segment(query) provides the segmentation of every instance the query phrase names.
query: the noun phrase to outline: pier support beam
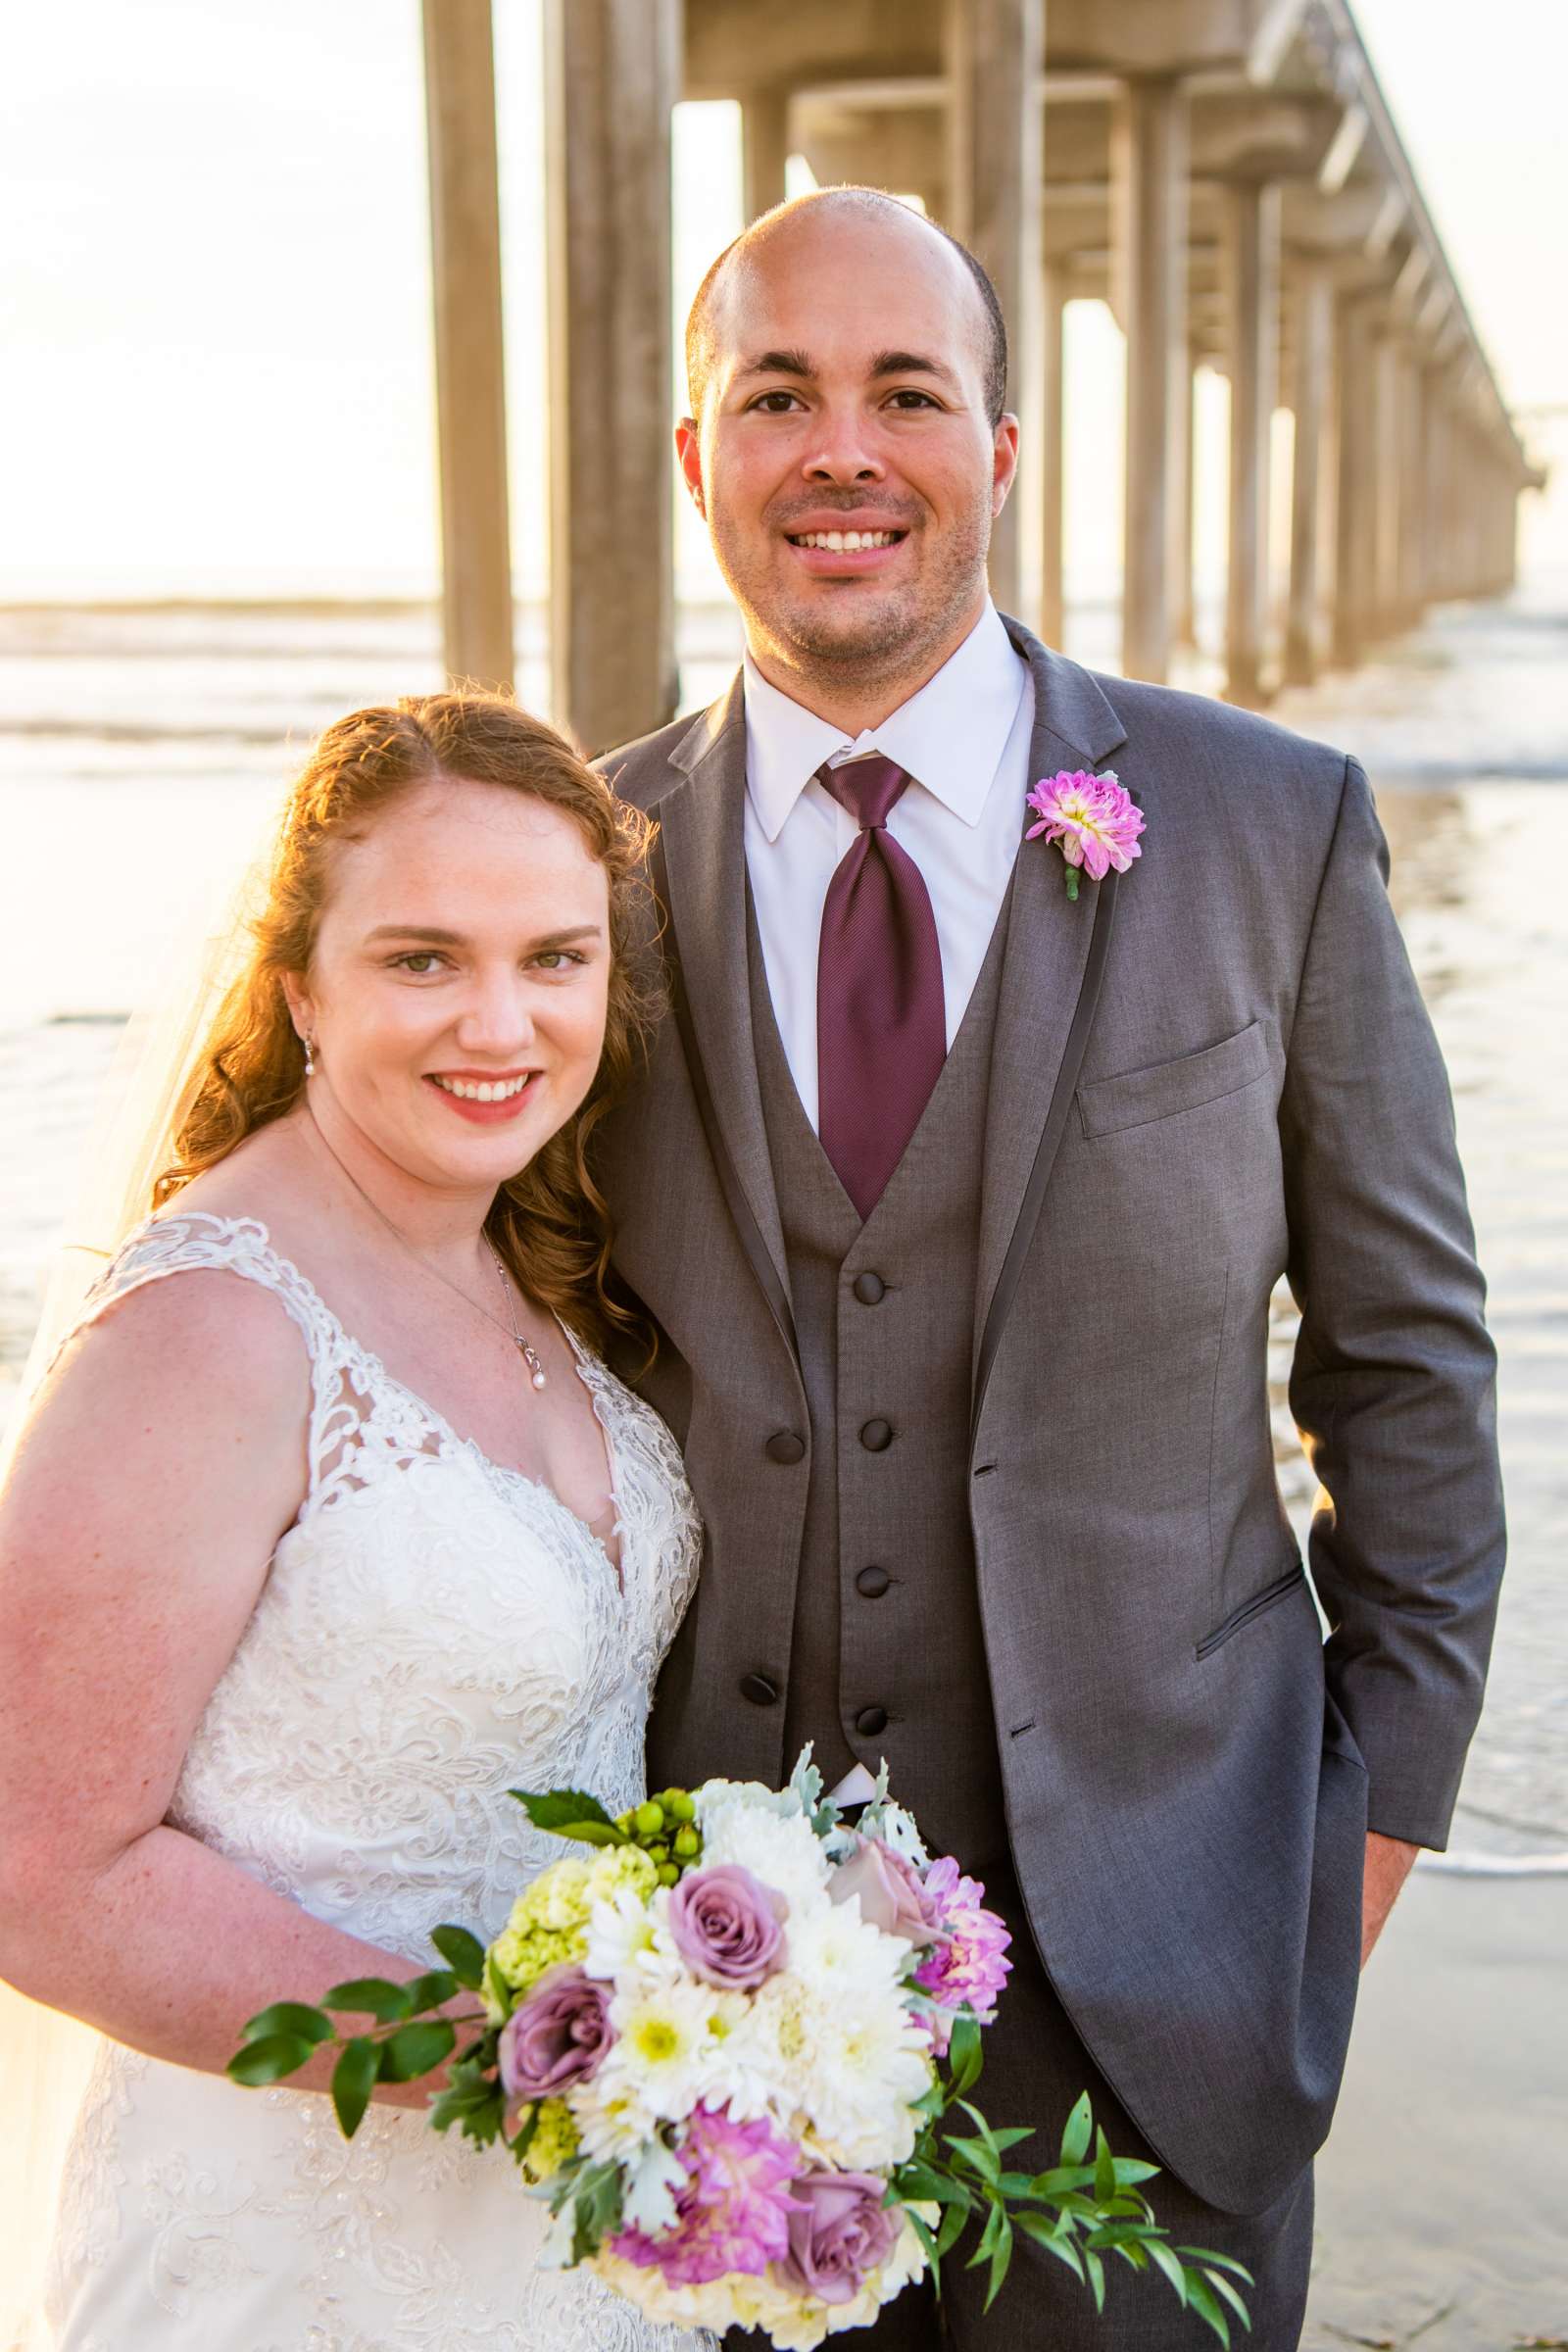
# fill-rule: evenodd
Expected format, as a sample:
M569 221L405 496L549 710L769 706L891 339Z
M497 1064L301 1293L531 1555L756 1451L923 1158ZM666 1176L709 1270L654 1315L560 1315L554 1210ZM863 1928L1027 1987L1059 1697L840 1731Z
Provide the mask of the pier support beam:
M546 169L550 353L552 710L592 754L660 725L676 708L672 572L670 118L679 89L679 0L548 0L546 16Z
M1268 496L1271 418L1277 385L1277 314L1280 236L1279 187L1249 180L1226 189L1226 287L1228 363L1230 373L1230 492L1225 693L1228 700L1256 707L1266 699L1263 678L1268 578Z
M1301 265L1294 286L1295 325L1294 381L1290 391L1295 417L1290 588L1284 662L1286 683L1309 686L1317 677L1320 656L1322 457L1329 424L1329 399L1333 318L1333 287L1328 264L1314 262Z
M1177 443L1183 432L1182 390L1188 368L1187 267L1187 99L1179 81L1134 80L1120 93L1113 111L1110 147L1110 193L1115 302L1126 333L1126 394L1122 668L1130 676L1162 684L1167 676L1170 636L1169 577L1172 500L1183 465Z
M786 168L789 149L790 100L786 89L748 91L742 103L743 202L747 225L784 200L786 193Z
M1040 479L1041 518L1041 604L1039 633L1047 645L1060 649L1064 630L1065 432L1064 392L1064 323L1068 271L1066 264L1048 264L1042 271L1042 358Z
M1335 391L1336 416L1336 554L1331 638L1333 660L1339 667L1352 667L1362 662L1373 629L1372 609L1376 547L1376 465L1374 351L1371 320L1366 304L1348 298L1340 305Z
M1036 530L1026 516L1040 445L1040 245L1045 0L946 0L945 35L949 106L949 226L981 259L996 286L1012 343L1008 407L1020 416L1022 460L1019 483L994 527L990 566L993 592L1001 608L1028 619L1019 608L1031 599L1027 550Z
M514 621L511 566L493 47L490 0L423 0L423 30L431 228L443 588L443 660L449 678L508 689L514 679Z
M1167 590L1173 646L1193 651L1198 643L1195 595L1195 435L1197 356L1189 341L1177 386L1176 413L1172 420L1172 472L1167 509Z
M1397 634L1407 624L1402 590L1401 532L1405 512L1403 434L1405 421L1402 349L1398 335L1385 324L1375 340L1373 374L1374 385L1375 503L1372 631L1379 640Z

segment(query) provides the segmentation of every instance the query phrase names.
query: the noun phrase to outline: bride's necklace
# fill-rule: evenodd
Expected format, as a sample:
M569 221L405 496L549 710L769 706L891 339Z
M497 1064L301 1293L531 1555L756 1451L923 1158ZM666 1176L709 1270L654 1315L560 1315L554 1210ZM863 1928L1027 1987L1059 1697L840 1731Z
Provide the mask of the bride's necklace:
M532 1388L537 1392L546 1388L548 1377L538 1353L517 1324L514 1291L501 1254L487 1233L482 1237L498 1275L509 1318L505 1324L439 1268L429 1263L417 1250L363 1186L332 1148L313 1114L310 1123L331 1160L401 1248L427 1274L439 1279L447 1288L513 1341L527 1367Z

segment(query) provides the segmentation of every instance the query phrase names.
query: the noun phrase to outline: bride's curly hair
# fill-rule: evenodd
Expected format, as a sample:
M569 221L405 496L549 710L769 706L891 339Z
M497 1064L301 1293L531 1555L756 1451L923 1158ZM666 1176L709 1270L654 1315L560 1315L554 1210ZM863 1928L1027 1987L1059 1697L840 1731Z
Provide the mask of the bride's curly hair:
M646 1337L641 1319L615 1296L609 1270L612 1235L608 1209L588 1168L587 1148L593 1131L634 1073L660 1009L660 994L640 944L652 938L645 865L653 829L554 729L503 695L463 688L360 710L324 730L291 792L275 841L263 908L250 925L253 943L248 962L225 996L206 1038L173 1142L173 1157L153 1182L153 1206L161 1206L253 1133L294 1107L304 1092L303 1050L284 998L283 977L309 971L337 843L362 838L380 812L417 786L445 777L495 785L546 803L574 821L609 882L611 964L605 1043L595 1081L575 1113L498 1193L485 1227L524 1291L592 1345L602 1346L616 1330Z

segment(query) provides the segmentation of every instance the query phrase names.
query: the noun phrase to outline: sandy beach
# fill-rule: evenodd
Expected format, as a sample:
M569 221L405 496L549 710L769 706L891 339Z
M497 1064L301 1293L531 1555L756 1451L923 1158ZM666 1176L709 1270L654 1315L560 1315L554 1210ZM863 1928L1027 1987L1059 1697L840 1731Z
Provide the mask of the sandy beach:
M1319 2168L1317 2251L1304 2352L1335 2352L1346 2344L1447 2352L1511 2352L1519 2344L1568 2346L1568 2019L1563 2002L1568 1948L1568 1877L1504 1881L1417 1870L1365 1974L1349 2065L1335 2130Z

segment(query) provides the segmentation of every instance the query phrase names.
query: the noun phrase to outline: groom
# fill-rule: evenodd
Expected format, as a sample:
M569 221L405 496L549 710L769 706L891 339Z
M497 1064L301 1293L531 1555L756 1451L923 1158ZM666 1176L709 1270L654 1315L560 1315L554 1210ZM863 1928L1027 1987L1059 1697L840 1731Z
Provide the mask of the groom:
M677 1432L709 1532L705 1570L652 1718L651 1785L719 1773L779 1783L808 1739L828 1780L883 1757L934 1847L955 1851L1011 1925L1015 1963L979 2092L994 2124L1038 2123L1049 2146L1085 2086L1116 2151L1160 2163L1153 2202L1178 2238L1234 2253L1255 2272L1253 2343L1282 2352L1298 2341L1311 2237L1311 2158L1331 2120L1362 1960L1419 1845L1442 1846L1481 1691L1503 1552L1488 1341L1443 1067L1385 898L1383 839L1355 761L1208 701L1086 673L990 606L985 558L1016 463L1002 314L974 259L892 198L849 188L804 198L761 219L715 263L692 309L680 464L747 626L745 669L714 706L607 759L620 792L655 815L673 1004L646 1081L603 1137L619 1268L665 1335L645 1388ZM872 2333L876 2346L1178 2350L1204 2332L1168 2291L1113 2263L1104 2323L1065 2269L1020 2239L1012 2278L981 2328L979 2271L902 2298ZM1146 818L1139 860L1068 893L1061 850L1025 834L1028 790L1063 771L1114 772ZM1275 1483L1266 1390L1269 1298L1284 1272L1302 1310L1291 1397L1322 1485L1309 1560L1327 1645Z

